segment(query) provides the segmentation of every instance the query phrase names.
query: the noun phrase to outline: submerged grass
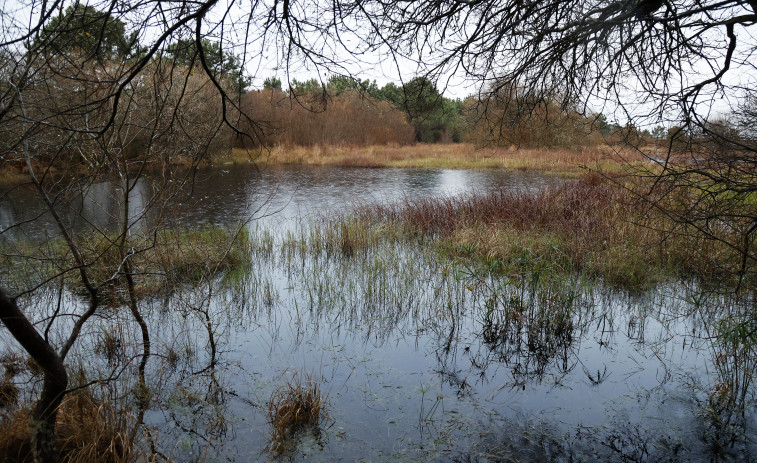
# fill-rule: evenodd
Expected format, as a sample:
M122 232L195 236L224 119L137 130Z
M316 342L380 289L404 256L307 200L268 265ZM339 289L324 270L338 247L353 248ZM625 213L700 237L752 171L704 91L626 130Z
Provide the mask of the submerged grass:
M279 146L257 152L235 149L226 162L243 163L255 161L264 164L278 164L329 165L367 167L408 167L473 169L482 168L531 169L553 172L564 175L574 175L582 172L582 165L603 170L620 170L626 162L641 162L643 157L636 153L622 153L622 157L614 150L608 147L599 147L580 150L563 150L500 148L477 148L471 144L417 144L408 146L390 145L358 147L342 146Z

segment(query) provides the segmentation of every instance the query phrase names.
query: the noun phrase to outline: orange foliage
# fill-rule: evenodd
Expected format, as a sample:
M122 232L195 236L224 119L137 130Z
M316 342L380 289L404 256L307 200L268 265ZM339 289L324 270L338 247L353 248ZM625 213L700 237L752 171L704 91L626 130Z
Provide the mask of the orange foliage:
M407 121L405 115L388 102L378 100L353 92L346 92L338 96L326 98L318 95L297 99L277 90L250 91L242 99L241 109L252 120L261 122L254 126L250 123L242 124L242 128L250 137L236 136L235 147L287 145L307 146L318 145L342 145L361 146L391 144L411 144L414 140L414 129Z

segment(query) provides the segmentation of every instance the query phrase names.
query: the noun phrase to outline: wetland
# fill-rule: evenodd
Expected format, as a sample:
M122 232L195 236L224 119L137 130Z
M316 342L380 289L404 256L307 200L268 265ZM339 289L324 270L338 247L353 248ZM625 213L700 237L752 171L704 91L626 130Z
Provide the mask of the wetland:
M101 260L108 255L108 237L125 219L141 259L131 294L114 278L100 314L86 325L70 356L70 410L82 410L82 402L98 404L103 428L126 436L111 459L195 461L750 461L756 449L753 376L757 357L753 292L730 292L706 259L717 248L694 249L691 242L661 247L653 226L639 223L604 227L601 219L629 217L633 210L597 179L567 180L529 171L272 166L262 170L236 165L199 169L188 189L171 196L159 215L141 212L154 201L149 175L134 182L126 209L117 182L102 182L67 198L62 217L78 235L88 235L86 249ZM20 299L29 315L58 344L87 303L81 287L48 276L61 239L40 201L20 187L6 193L0 207L6 288L38 288ZM2 396L6 431L37 395L42 379L5 331L1 343L6 386L16 391ZM308 422L276 429L276 412L290 410L277 399L294 396L313 411ZM150 331L149 357L137 321L128 310L135 300ZM17 257L40 252L33 264ZM693 271L697 267L714 277L709 281Z

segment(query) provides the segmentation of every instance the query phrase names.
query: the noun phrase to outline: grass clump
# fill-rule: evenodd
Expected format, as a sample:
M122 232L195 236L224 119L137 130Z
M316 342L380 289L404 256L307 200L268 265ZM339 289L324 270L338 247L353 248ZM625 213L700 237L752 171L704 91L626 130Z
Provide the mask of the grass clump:
M158 274L174 285L180 285L186 283L194 284L203 280L249 268L251 260L251 237L245 229L237 234L235 230L213 225L206 225L197 229L173 229L163 231L159 236L155 252L145 254L142 266L148 269L152 267L158 269Z
M308 376L303 379L295 377L273 392L269 403L268 418L272 428L269 448L275 455L282 455L291 452L296 445L297 437L304 432L311 432L319 436L321 423L326 417L323 398L318 383Z
M118 463L130 461L133 451L129 442L130 421L127 413L116 409L114 405L97 399L87 389L67 395L60 407L56 425L56 435L60 456L59 461L69 463L88 462ZM11 412L0 414L0 461L24 463L33 461L29 431L30 408L22 408Z
M182 286L243 273L251 264L252 240L247 231L213 225L205 225L197 228L161 229L154 233L129 235L123 245L120 235L98 231L81 233L75 237L76 245L85 263L90 280L99 288L105 301L116 305L122 302L126 296L124 272L124 263L128 261L132 270L137 297L148 297L162 292L174 290ZM8 287L22 289L26 287L44 284L69 273L77 276L78 268L66 243L61 239L52 239L42 243L4 243L4 248L0 250L0 257L8 269L13 268L13 272L0 273L0 278ZM77 293L85 293L83 286L70 288ZM79 278L70 278L65 281L79 281Z

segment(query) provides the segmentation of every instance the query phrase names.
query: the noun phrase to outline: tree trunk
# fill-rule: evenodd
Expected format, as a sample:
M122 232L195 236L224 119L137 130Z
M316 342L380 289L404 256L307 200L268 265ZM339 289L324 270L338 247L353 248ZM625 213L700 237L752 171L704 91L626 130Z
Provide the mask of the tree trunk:
M64 365L56 352L42 337L18 307L14 299L9 298L0 287L0 320L31 357L37 362L44 372L44 378L43 387L40 396L31 413L30 428L33 456L36 463L53 463L58 461L58 451L54 431L58 408L64 396L67 385L67 375Z

